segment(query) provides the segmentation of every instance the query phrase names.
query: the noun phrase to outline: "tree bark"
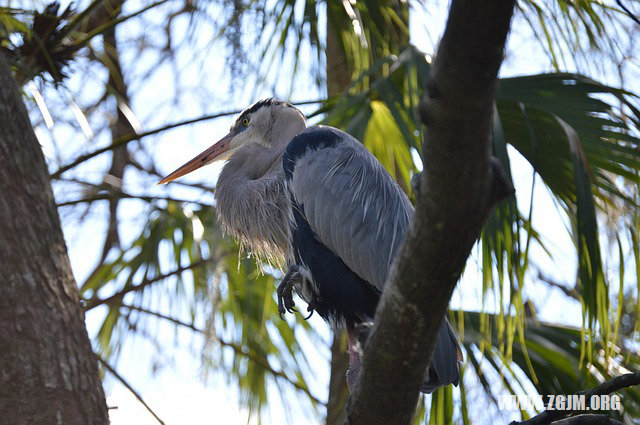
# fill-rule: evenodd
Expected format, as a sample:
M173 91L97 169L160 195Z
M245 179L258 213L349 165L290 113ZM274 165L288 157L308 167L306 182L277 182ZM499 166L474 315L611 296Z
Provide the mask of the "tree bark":
M88 33L94 30L115 18L120 12L126 0L103 0L95 5L93 9L79 25L79 30Z
M335 29L330 19L327 19L326 28L327 32L326 43L326 71L327 95L330 97L342 94L347 88L351 81L351 71L346 59L346 55L341 46L338 33Z
M96 359L92 351L85 325L76 285L71 270L43 155L4 57L0 54L0 177L0 233L2 240L0 251L0 268L3 272L0 283L0 418L13 424L108 424L108 414Z
M346 412L346 407L349 391L346 379L346 375L349 365L349 358L347 352L347 337L345 331L334 331L331 349L329 396L327 403L326 425L339 425L344 423Z
M334 330L331 348L329 395L327 405L326 425L335 425L342 424L346 416L346 406L349 390L346 379L346 375L349 365L349 358L347 352L347 339L345 330ZM326 29L327 33L326 62L327 96L337 96L343 93L350 84L351 76L345 54L338 39L339 35L334 29L330 19L327 19Z
M436 55L429 86L422 105L422 120L427 127L426 140L423 146L425 165L421 179L413 222L391 272L376 313L376 319L364 351L363 366L349 401L347 422L351 424L409 424L418 400L418 389L431 358L442 319L471 249L489 213L496 202L510 192L508 186L491 156L492 113L496 80L514 7L514 0L452 0L446 29Z
M347 354L347 342L346 331L334 331L331 349L331 368L330 373L329 396L327 407L326 425L335 425L344 423L346 416L346 405L349 394L349 390L346 380L346 374L349 367L349 358ZM351 82L353 67L348 63L347 56L341 44L338 31L330 18L338 13L330 13L326 25L327 36L326 40L326 65L327 93L329 97L339 96L345 92ZM389 36L387 40L388 44L384 52L377 51L373 53L385 56L391 53L398 54L409 42L409 33L399 28L390 27L386 29ZM409 24L409 8L408 3L394 2L394 7L407 28ZM371 58L373 62L377 58ZM334 7L343 8L339 5ZM344 19L349 19L345 15Z
M116 120L112 122L110 128L113 142L124 137L135 135L135 130L123 112L122 104L128 108L130 104L127 85L124 78L117 46L116 27L106 30L103 36L105 55L105 65L110 73L106 89L115 97L115 111ZM111 166L104 178L104 184L112 187L118 191L122 191L125 171L129 161L128 145L124 144L113 149ZM117 213L119 198L114 198L109 201L109 216L108 221L109 225L106 236L101 257L95 271L99 269L112 247L120 247L120 238L118 228L118 218Z

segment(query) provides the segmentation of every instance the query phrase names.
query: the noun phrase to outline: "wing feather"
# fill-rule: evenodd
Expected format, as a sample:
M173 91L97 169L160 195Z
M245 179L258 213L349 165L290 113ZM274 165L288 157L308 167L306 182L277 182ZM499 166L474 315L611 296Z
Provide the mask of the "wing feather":
M347 266L362 278L381 290L393 259L409 225L413 210L409 200L395 181L369 151L355 139L346 133L330 127L312 127L295 137L285 151L284 162L287 185L293 200L302 207L303 214L318 240L344 261Z

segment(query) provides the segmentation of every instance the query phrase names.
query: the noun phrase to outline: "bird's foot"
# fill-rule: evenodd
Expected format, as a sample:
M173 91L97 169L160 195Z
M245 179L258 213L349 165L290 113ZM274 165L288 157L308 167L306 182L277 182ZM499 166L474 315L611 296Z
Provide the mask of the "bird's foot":
M293 290L294 286L302 281L302 276L297 265L291 266L286 274L277 288L278 310L280 318L284 320L284 316L286 312L293 313L297 311L295 308L295 304L293 300Z

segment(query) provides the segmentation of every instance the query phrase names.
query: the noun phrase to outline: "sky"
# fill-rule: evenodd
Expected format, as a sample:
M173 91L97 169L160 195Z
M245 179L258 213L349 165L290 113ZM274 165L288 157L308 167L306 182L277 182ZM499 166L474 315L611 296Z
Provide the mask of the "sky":
M161 365L152 375L150 364L141 364L140 359L154 359L153 347L140 341L126 344L118 368L166 424L247 424L247 412L238 407L238 390L217 372L205 380L199 353L199 340L186 332L176 337L171 327L167 327L165 349L173 352L173 363ZM168 64L147 79L137 80L131 92L136 94L131 103L131 109L143 130L155 128L164 124L219 111L219 105L225 105L225 110L241 109L254 101L274 94L268 87L255 94L247 88L250 82L230 79L224 71L224 56L217 51L207 50L208 41L215 35L203 27L198 33L198 46L204 53L197 63L190 57L177 58L180 65L179 82L187 88L181 96L180 105L169 102L175 82ZM537 245L533 245L535 262L560 282L573 282L575 273L572 243L565 230L567 223L539 180L531 197L532 169L515 151L510 150L519 207L527 212L530 200L534 199L533 224L546 230L555 260L550 260ZM153 155L157 164L162 164L162 172L169 172L207 147L227 132L235 117L227 117L173 130L140 142L153 145ZM102 241L87 235L103 234L104 210L94 218L90 218L81 227L62 213L64 230L76 279L81 283L97 261ZM502 77L551 71L551 67L539 45L521 23L516 21L516 29L511 35L508 53L501 71ZM158 423L119 382L108 378L105 385L113 425ZM540 302L540 317L550 321L580 326L580 305L568 303L558 292L541 285L531 286L528 296ZM420 49L431 53L437 41L432 34L441 34L445 22L446 4L441 3L425 12L412 13L411 30L412 42ZM50 130L40 126L35 130L50 161L77 151L87 142L72 137L71 130L57 127ZM471 259L452 299L451 308L482 309L478 265ZM328 384L328 350L305 347L318 366L311 390L319 399L326 399ZM124 240L130 240L137 234L141 211L135 203L124 200L120 209L125 219L121 230ZM291 96L294 101L323 98L310 79L303 79ZM109 157L100 157L85 164L83 171L85 177L100 181ZM214 185L220 167L210 166L193 173L188 180ZM149 179L138 179L128 183L127 192L138 193L153 190L158 194L165 193L162 188L150 189L154 182ZM99 88L82 86L85 82L72 79L69 83L72 92L81 92L85 100L100 96ZM291 423L281 402L271 403L270 423ZM295 424L318 423L305 407L293 405ZM95 334L101 318L99 311L87 317L88 333ZM180 198L192 198L192 192L179 186L169 188L171 195ZM311 321L325 339L329 339L328 327L316 316ZM155 58L149 57L135 61L137 74L142 74ZM124 49L121 57L125 64L134 63L136 49ZM185 31L188 21L178 18L174 30L177 40ZM145 30L133 24L124 24L121 29L130 36ZM286 78L275 92L281 96L289 92ZM143 1L127 2L127 11L135 11ZM68 141L62 151L52 142L53 138ZM188 346L187 350L175 350L176 338ZM309 51L302 53L302 68L310 62ZM268 396L278 399L277 389L273 388ZM54 95L45 91L44 101L50 101ZM302 108L304 112L313 112L313 106ZM207 80L200 81L204 69ZM102 124L91 122L88 127Z

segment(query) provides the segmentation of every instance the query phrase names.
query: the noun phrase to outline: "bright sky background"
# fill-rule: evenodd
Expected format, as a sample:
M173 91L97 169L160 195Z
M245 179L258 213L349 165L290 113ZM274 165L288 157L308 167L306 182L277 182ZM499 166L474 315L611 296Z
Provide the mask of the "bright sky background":
M126 345L117 368L167 424L247 424L247 412L239 410L237 389L218 373L212 374L204 383L200 357L201 341L181 331L178 337L190 350L176 350L174 346L175 333L167 327L167 349L175 354L175 361L169 365L160 365L156 374L150 374L151 365L140 363L154 357L149 347L140 342ZM268 89L257 95L248 92L243 81L230 81L224 74L224 55L212 51L205 61L208 80L201 91L186 91L181 105L157 107L159 98L172 96L173 81L169 70L156 73L140 87L131 87L130 92L136 94L130 106L144 129L153 129L164 124L216 112L209 105L225 105L224 110L243 108L254 101L275 94ZM535 185L533 227L544 228L546 236L553 235L552 249L556 262L551 261L534 245L536 262L550 276L562 282L572 282L575 278L574 251L560 214L541 183ZM229 117L180 128L140 142L153 145L153 154L164 172L171 171L226 133L234 117ZM63 224L74 272L78 281L82 281L94 266L100 253L103 240L92 235L104 235L102 216L88 220L82 227L63 219ZM521 22L515 21L515 30L510 39L509 52L502 69L502 76L532 74L551 70L545 55ZM109 406L118 407L109 412L113 425L158 423L120 383L108 378L105 385ZM529 287L528 296L539 302L542 309L540 316L546 320L580 326L580 306L568 303L558 292L539 285ZM446 9L442 6L430 8L430 14L413 13L411 23L413 44L426 52L432 52L437 41L429 37L425 27L432 34L441 34L445 21ZM475 262L471 259L462 281L452 298L452 308L481 309L481 287ZM523 212L528 210L531 188L532 171L529 164L511 151L519 206ZM328 384L328 350L310 347L305 351L316 357L317 376L310 391L326 401ZM316 424L317 420L299 407L293 406L294 423L285 414L276 389L269 394L278 401L271 403L271 423ZM124 200L119 209L132 225L121 227L123 239L129 240L139 232L133 224L138 222L140 211L133 202ZM48 156L54 155L51 139L64 140L68 136L63 128L47 132L39 128L38 135ZM305 100L323 97L309 77L292 95L292 100ZM200 66L182 63L180 79L187 86L198 80L203 71ZM109 157L102 156L85 164L84 170L100 181ZM188 180L214 184L217 173L215 166L210 166L190 175ZM132 63L131 50L123 50L122 60L125 65L136 63L137 73L148 64L153 64L153 57ZM133 193L146 192L154 182L150 180L128 182L127 191ZM328 340L329 334L327 327L316 315L311 321ZM90 334L95 334L99 314L91 313L87 323ZM142 29L129 24L119 27L119 34L134 34ZM178 186L170 189L173 197L188 197L187 190ZM197 35L204 46L212 36L204 30ZM126 9L131 12L139 9L140 1L130 1ZM71 153L83 141L70 141L68 148ZM187 23L182 18L175 32L178 36ZM288 93L285 81L275 95ZM102 88L86 87L88 97ZM77 87L80 82L72 80L68 85ZM304 111L310 112L314 107L306 107ZM303 64L311 60L303 57Z

